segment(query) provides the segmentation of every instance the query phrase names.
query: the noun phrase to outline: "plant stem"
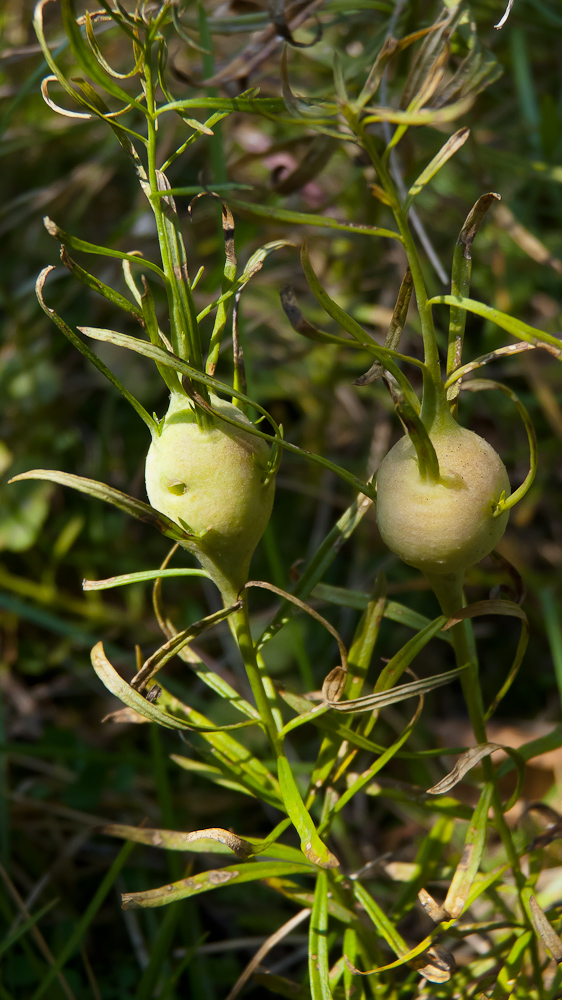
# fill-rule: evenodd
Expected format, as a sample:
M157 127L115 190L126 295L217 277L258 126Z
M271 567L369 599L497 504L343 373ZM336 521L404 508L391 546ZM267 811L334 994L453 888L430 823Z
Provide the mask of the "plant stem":
M361 142L375 169L386 194L403 242L412 276L420 319L424 344L425 362L430 371L434 383L442 381L432 312L429 303L417 248L409 227L407 215L401 203L390 175L378 152L374 138L367 133L359 120L350 123Z
M462 688L476 740L479 744L488 742L477 658L469 620L464 620L453 626L450 631L457 666L468 665L461 675ZM499 834L516 882L523 917L530 929L532 928L523 893L526 883L526 879L520 867L519 858L511 833L506 821L497 784L496 773L489 756L481 762L485 781L493 786L492 801L496 828ZM464 573L439 575L425 574L439 602L443 614L452 617L464 604L463 586ZM536 940L533 935L530 947L533 955L536 950Z
M275 694L273 690L267 691L263 673L259 665L254 642L251 633L248 606L247 591L243 590L240 595L224 581L220 588L225 608L234 603L239 598L242 602L242 607L230 617L229 623L240 652L259 713L274 754L277 759L283 752L283 743L278 734L278 726L274 716L274 704Z
M155 83L151 61L152 36L146 39L144 67L147 131L147 171L150 190L149 199L155 219L163 269L167 279L166 284L170 321L171 344L175 353L199 370L203 372L203 358L194 302L185 264L183 242L180 233L175 230L177 216L173 199L168 199L170 216L166 219L166 197L161 194L165 178L157 169L157 134L158 124L155 94ZM198 426L203 430L209 427L209 416L200 407L195 407L195 415ZM208 391L205 385L199 384L198 391L208 402ZM172 235L172 246L170 240L170 231Z

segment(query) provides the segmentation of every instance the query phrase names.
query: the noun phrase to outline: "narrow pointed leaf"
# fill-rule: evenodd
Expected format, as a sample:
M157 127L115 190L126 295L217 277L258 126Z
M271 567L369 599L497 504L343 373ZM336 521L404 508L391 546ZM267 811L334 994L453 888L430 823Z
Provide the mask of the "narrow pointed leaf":
M130 96L123 88L118 85L113 77L105 72L85 40L77 23L73 0L61 0L61 7L63 23L66 35L69 40L73 54L85 72L108 93L127 104L131 104L144 114L146 109L140 102Z
M277 877L311 874L311 866L305 863L301 864L271 861L247 863L212 870L151 890L140 892L122 894L122 907L126 909L164 906L179 899L183 899L230 884L238 884Z
M277 221L295 225L306 225L371 236L377 236L401 240L399 232L378 227L352 223L342 222L329 216L296 211L254 203L250 203L234 198L229 197L228 202L231 208L236 208L245 213L262 218L273 219Z
M494 787L491 783L486 785L482 791L466 834L462 855L449 888L443 907L449 916L454 919L461 915L465 907L469 893L477 873L485 846L488 814L494 791Z
M126 253L99 245L93 244L73 236L63 230L47 216L43 220L47 232L62 243L76 250L127 261L138 264L153 271L166 283L165 274L159 266L136 253Z
M309 933L309 949L308 956L309 982L312 1000L333 1000L329 982L328 945L328 888L327 873L324 871L317 874L314 902L310 918Z
M133 517L151 525L170 538L182 541L194 538L165 515L146 504L102 483L75 475L53 470L43 470L39 469L20 474L12 478L9 482L15 482L30 479L45 480L69 487L95 498L109 503Z
M333 868L339 866L339 861L321 840L310 816L304 804L287 758L283 755L278 758L278 778L287 812L300 837L301 843L301 849L308 860L323 868Z
M209 579L208 573L204 569L190 568L178 568L176 569L152 570L135 572L99 580L82 580L82 587L84 591L92 591L105 590L136 583L141 582L151 581L162 578L191 577L203 577Z
M404 207L408 209L415 198L425 186L438 172L453 155L462 147L469 137L471 131L465 127L459 130L451 136L420 174L408 191Z
M196 724L163 711L158 705L148 701L145 697L129 685L116 671L105 655L103 647L103 643L99 642L92 650L91 655L92 664L97 675L108 690L136 712L151 721L161 725L165 728L197 732L221 732L232 729L236 729L256 724L254 720L221 727L209 727Z
M519 339L532 344L541 343L551 349L551 353L558 358L562 357L562 343L560 339L525 323L488 305L472 299L461 296L445 295L438 295L429 300L429 305L442 304L455 306L480 316L494 323L498 326Z
M467 665L465 665L447 672L428 678L393 687L388 690L345 701L329 701L330 708L342 712L359 712L381 708L404 701L411 697L423 694L450 683L459 676L466 669Z
M529 902L529 906L533 923L537 932L542 939L544 944L552 958L558 963L562 963L562 941L536 900L535 896L530 896Z
M113 384L136 411L152 433L156 430L156 424L154 420L130 392L124 387L120 381L95 353L77 335L53 309L46 305L43 296L44 283L49 273L54 270L54 266L48 266L41 271L36 282L36 293L39 304L44 312L75 347Z

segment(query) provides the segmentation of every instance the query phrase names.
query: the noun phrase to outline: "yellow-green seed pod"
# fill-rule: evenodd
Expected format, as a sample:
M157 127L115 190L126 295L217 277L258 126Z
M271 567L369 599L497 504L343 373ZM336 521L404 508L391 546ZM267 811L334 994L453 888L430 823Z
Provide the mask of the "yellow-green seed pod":
M487 441L448 419L430 437L439 462L440 480L436 482L421 477L414 447L407 435L398 441L381 463L377 476L377 519L380 533L386 545L406 563L430 575L457 574L475 564L494 549L504 533L508 519L508 511L494 518L493 513L502 493L509 496L510 486L506 470L499 456Z
M183 521L200 539L185 546L194 552L222 589L225 580L230 591L237 591L246 582L251 558L269 520L274 496L274 482L268 475L269 448L266 442L217 418L213 418L210 427L201 429L197 423L193 404L184 396L173 394L160 435L154 439L149 449L146 462L146 488L151 505L179 524ZM210 401L214 410L249 427L252 423L232 404L211 394Z

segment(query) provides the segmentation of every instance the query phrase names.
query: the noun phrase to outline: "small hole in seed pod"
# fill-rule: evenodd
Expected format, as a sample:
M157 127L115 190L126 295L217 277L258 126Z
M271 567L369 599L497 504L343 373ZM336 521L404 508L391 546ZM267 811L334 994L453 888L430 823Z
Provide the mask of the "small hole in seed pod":
M187 491L187 484L181 482L177 482L168 486L168 491L176 496L180 496L184 495Z

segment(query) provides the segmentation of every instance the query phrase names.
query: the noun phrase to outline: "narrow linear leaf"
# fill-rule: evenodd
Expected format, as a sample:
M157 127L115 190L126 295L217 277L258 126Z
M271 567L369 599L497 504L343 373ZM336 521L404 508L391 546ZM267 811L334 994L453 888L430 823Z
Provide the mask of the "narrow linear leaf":
M486 757L497 750L502 750L509 755L516 765L518 772L518 778L517 787L510 801L516 801L519 796L523 780L525 762L519 753L514 748L501 744L487 743L475 746L466 751L457 761L453 769L439 782L427 790L428 794L441 795L451 790L470 770L476 766Z
M226 730L235 729L257 724L255 720L222 727L209 727L196 724L177 717L162 711L157 705L149 701L127 683L116 671L105 655L102 641L92 649L91 656L92 664L97 675L108 690L136 712L151 721L160 724L165 728L197 732L222 732Z
M469 296L472 265L471 249L475 238L486 213L494 200L499 200L500 196L492 191L480 197L470 211L461 229L454 251L451 278L451 294L455 297ZM451 305L448 337L447 374L451 373L461 363L466 320L466 311Z
M334 560L343 545L351 536L367 512L371 509L373 502L372 498L364 495L355 499L334 525L304 569L292 592L294 595L305 598L312 592ZM288 621L292 612L289 603L285 602L264 631L257 644L258 650L276 634ZM368 603L368 598L362 607L366 607Z
M195 638L208 628L226 619L241 607L241 602L239 601L233 605L223 608L193 624L186 629L174 635L165 643L150 657L144 663L131 682L131 686L140 692L162 667L174 656L178 654L181 650L191 639Z
M350 607L359 610L365 610L369 604L370 596L367 592L356 591L319 582L310 593L313 598L346 607ZM397 622L415 630L419 631L432 623L428 618L398 602L387 600L384 611L384 617L391 621ZM437 632L435 637L443 641L450 642L450 636L445 633Z
M539 935L552 958L558 963L562 963L562 941L536 900L535 896L530 896L529 905L531 916L535 929Z
M446 107L437 109L421 108L417 110L401 110L385 107L374 107L364 109L367 113L361 122L364 126L377 122L388 122L393 124L409 126L436 125L455 120L469 111L475 99L475 95L469 95Z
M69 256L64 245L61 245L61 261L71 274L75 277L83 284L95 291L114 304L131 315L138 321L142 323L143 319L142 311L117 291L86 271Z
M319 872L317 876L313 907L310 918L309 933L309 949L308 956L309 982L312 1000L333 1000L329 982L328 945L328 884L326 872Z
M462 855L455 872L442 908L453 919L457 918L463 911L480 864L485 844L488 816L494 790L492 783L486 785L482 791L466 834Z
M384 347L394 351L398 349L403 329L405 325L413 289L413 279L411 271L408 266L401 284L390 324L385 339ZM365 374L355 379L353 384L361 386L372 383L384 375L384 366L377 360Z
M322 868L333 868L339 866L339 861L321 840L312 820L304 804L289 763L286 757L283 755L278 758L278 778L286 810L301 840L301 849L307 859Z
M386 942L395 954L401 957L407 954L409 950L407 944L396 929L391 921L369 893L359 881L354 881L352 888L353 894L358 902L366 912L378 933Z
M444 304L461 308L489 320L519 339L531 343L539 342L550 347L555 357L562 357L562 342L557 338L483 303L462 296L438 295L429 300L428 305Z
M43 292L45 281L49 273L55 268L51 265L41 271L36 282L36 293L39 304L44 312L80 353L84 355L119 391L135 410L147 426L152 434L156 429L156 424L154 420L132 394L127 390L113 373L90 348L77 335L54 310L46 305L43 296Z
M252 844L229 831L219 828L211 828L188 833L159 829L154 829L116 824L109 824L101 827L100 832L136 842L168 850L186 851L193 850L210 851L210 842L216 843L237 855L240 859L245 860L255 853Z
M522 484L507 498L501 499L494 512L495 517L512 507L524 497L532 485L536 474L538 462L538 448L536 434L533 423L527 410L517 395L510 387L495 381L484 379L474 379L462 385L461 389L476 392L486 390L498 390L508 397L515 405L525 427L529 446L530 462L530 469Z
M413 364L425 371L425 366L422 362L375 344L370 335L328 295L315 273L309 258L306 242L302 243L301 260L304 272L311 289L320 304L331 317L338 322L355 340L368 347L371 352L395 378L405 398L417 413L419 410L419 401L408 380L397 364L398 359Z
M511 601L493 599L488 601L477 602L460 610L442 627L445 631L461 620L487 614L498 615L504 615L518 618L521 623L521 631L515 655L506 679L485 714L485 720L489 719L511 686L517 674L527 647L529 636L529 623L526 615L519 605Z
M219 869L213 869L152 890L122 894L122 903L123 909L158 907L230 884L239 884L266 879L300 874L305 875L312 873L311 866L305 863L301 864L271 861L246 863L239 866L230 866Z
M313 452L307 451L285 440L272 417L260 405L240 391L232 388L194 368L175 356L149 343L115 331L81 326L80 331L93 339L112 343L124 347L184 374L192 381L201 383L253 406L269 420L275 428L277 437L261 431L257 427L243 424L237 419L227 417L224 413L213 410L197 393L191 393L197 405L222 421L236 427L242 427L245 432L261 438L272 444L305 458L331 470L355 489L372 499L374 498L374 490L371 486L341 467Z
M208 97L200 96L171 102L160 106L157 110L157 116L173 111L182 111L199 109L226 112L240 111L269 114L280 114L286 109L282 98L238 97L234 98L218 97Z
M72 474L51 470L38 469L19 474L11 479L10 483L26 480L44 480L67 486L92 497L107 502L128 514L156 528L168 537L181 541L191 540L193 536L188 533L165 515L160 513L147 504L102 483Z
M470 136L470 129L463 127L451 136L420 174L408 191L404 207L407 210L415 198L423 188L438 172L445 164L464 144Z
M194 568L179 568L177 569L151 570L130 573L99 580L82 580L82 587L84 591L94 591L105 590L140 582L152 581L156 579L166 578L187 577L203 577L208 579L209 575L205 570Z
M401 242L401 235L397 232L378 227L359 224L342 222L329 216L301 212L275 207L246 202L235 198L228 198L229 206L258 217L272 219L290 224L307 225L370 236L377 236L395 239Z
M84 71L108 93L125 103L131 105L144 114L146 110L141 103L132 97L116 83L115 79L102 68L95 55L87 44L77 23L77 17L73 0L61 0L61 8L63 25L74 56Z
M153 271L166 283L166 276L159 266L141 256L139 252L133 253L126 253L91 243L70 235L63 230L47 216L43 220L46 229L52 236L73 249L87 253L110 257L138 264Z
M326 699L330 707L340 712L359 712L371 709L379 709L406 700L411 697L423 694L452 682L466 669L466 665L438 675L394 687L389 690L375 693L346 701L334 701Z
M309 721L323 731L327 732L340 742L346 740L354 746L372 753L380 754L384 752L386 748L374 742L349 728L344 720L340 720L337 716L325 715L328 707L325 703L319 705L302 696L281 688L279 692L280 696L294 711L299 713L296 720L291 720L297 723ZM283 731L289 731L289 723Z

